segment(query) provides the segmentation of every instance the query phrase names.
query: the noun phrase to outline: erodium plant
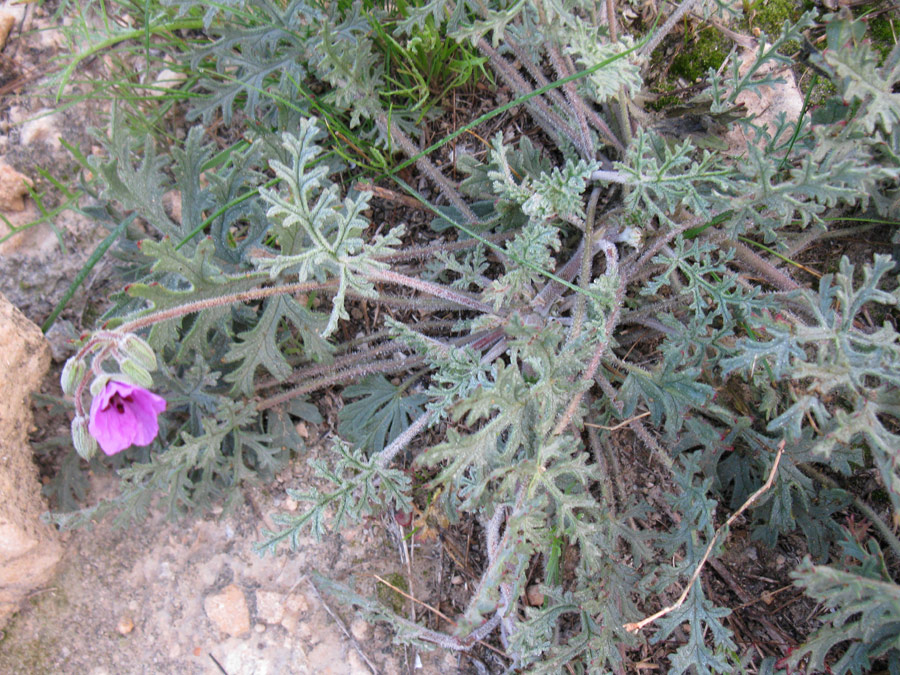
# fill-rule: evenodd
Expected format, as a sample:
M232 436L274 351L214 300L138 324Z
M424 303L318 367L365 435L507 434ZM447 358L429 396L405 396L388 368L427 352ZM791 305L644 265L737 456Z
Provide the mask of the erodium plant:
M327 456L314 463L324 488L288 492L306 505L296 514L278 514L260 549L272 552L307 531L321 536L367 516L410 511L416 490L427 492L451 523L478 522L487 561L453 633L441 633L332 581L327 588L369 617L390 622L399 641L464 651L489 638L507 655L496 666L538 672L626 672L635 645L669 641L670 672L729 673L750 667L862 672L878 659L900 665L900 591L884 558L900 555L900 544L881 517L900 514L900 347L894 324L898 299L894 259L841 260L812 286L793 276L782 260L824 238L859 231L836 229L842 213L896 220L900 162L900 47L883 59L866 43L865 25L849 15L806 14L710 71L698 99L752 141L737 152L697 148L695 136L667 136L636 112L650 55L686 13L736 25L732 3L686 0L641 35L624 34L614 2L480 2L441 0L403 4L403 13L356 3L169 0L157 24L200 23L206 44L179 56L194 75L181 90L191 127L174 148L135 138L115 109L104 155L89 160L103 184L100 204L115 222L135 212L153 233L125 256L129 282L66 372L66 388L82 398L113 380L152 389L167 399L158 438L148 450L131 450L117 499L55 520L71 526L113 509L121 520L138 518L157 497L174 515L218 497L234 498L246 480L267 479L288 460L305 461L296 421L323 423L314 395L341 386L345 403ZM521 107L542 132L532 138L499 132L475 152L454 154L461 184L434 160L462 130L423 150L417 138L417 112L390 105L384 54L373 41L372 21L393 26L392 44L399 49L423 29L474 48L513 98L466 128ZM739 510L754 538L768 545L797 529L806 535L811 558L797 571L796 582L833 611L808 643L778 663L737 645L719 607L704 592L703 565L728 545L726 516ZM383 161L389 188L420 200L433 216L429 226L391 227L373 218L371 192L357 189L346 140L350 132ZM765 92L790 73L796 48L835 95L764 125L734 104L741 91ZM843 478L869 469L877 476L885 500L869 504L840 488ZM858 544L833 518L850 502L875 524L874 538ZM636 461L665 477L656 497L646 498L627 479ZM399 178L408 165L431 185L428 199ZM537 585L544 601L525 603L525 584ZM175 190L181 215L164 208L163 196ZM88 456L93 446L80 432L75 445Z

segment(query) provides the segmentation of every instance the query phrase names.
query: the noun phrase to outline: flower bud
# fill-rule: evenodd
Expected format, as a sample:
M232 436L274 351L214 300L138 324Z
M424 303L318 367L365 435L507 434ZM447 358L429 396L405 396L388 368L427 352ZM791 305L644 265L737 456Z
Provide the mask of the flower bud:
M63 393L67 396L72 396L86 373L86 365L84 360L73 357L66 362L61 375L60 380Z
M124 355L146 370L151 371L155 370L157 366L157 361L155 353L148 343L141 338L135 335L128 335L121 346L121 350Z
M126 358L120 365L123 374L127 376L132 383L144 388L148 389L153 386L153 382L152 377L149 372L135 361Z
M82 416L76 416L73 420L71 426L71 431L73 443L77 453L85 460L90 460L99 447L97 442L90 434L88 428L88 419Z
M106 385L113 377L107 373L102 373L102 374L95 376L90 386L90 392L93 397L96 397L104 389Z

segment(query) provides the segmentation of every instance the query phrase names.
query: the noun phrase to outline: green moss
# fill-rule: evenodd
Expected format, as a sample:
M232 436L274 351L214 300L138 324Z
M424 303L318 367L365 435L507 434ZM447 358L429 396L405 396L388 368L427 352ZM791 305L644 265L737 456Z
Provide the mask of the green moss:
M868 33L873 48L878 51L883 59L887 56L894 47L896 43L895 34L895 28L892 24L887 15L882 14L867 21L868 29Z
M376 595L379 601L384 605L392 609L396 613L400 615L403 611L406 603L406 599L403 595L387 585L379 581L376 585ZM410 588L406 578L401 573L393 573L383 577L389 584L405 592Z
M670 72L671 76L682 77L689 82L693 82L705 75L709 68L718 69L724 61L730 50L730 41L722 35L713 27L706 27L697 32L684 50L674 58Z
M683 104L677 95L665 93L676 90L675 85L670 82L661 82L650 89L652 93L657 94L656 100L648 103L647 107L652 110L658 111Z
M798 3L794 0L758 0L750 4L750 10L745 12L750 28L757 28L771 36L778 35L786 22L794 23L801 17L804 8L802 3Z

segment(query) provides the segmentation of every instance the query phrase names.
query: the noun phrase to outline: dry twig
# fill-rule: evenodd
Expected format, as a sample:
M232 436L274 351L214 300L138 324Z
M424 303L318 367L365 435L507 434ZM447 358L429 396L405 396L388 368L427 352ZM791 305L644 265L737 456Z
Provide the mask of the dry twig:
M333 611L325 601L312 579L306 578L309 584L317 598L322 604L325 609L344 634L351 642L361 657L374 675L379 675L378 669L369 659L356 639L347 628L344 623Z
M638 631L660 618L677 609L683 605L690 591L700 575L722 531L730 527L737 518L763 494L770 489L774 481L777 470L786 442L782 440L778 447L776 456L768 478L764 484L746 500L744 504L729 518L723 526L717 529L708 546L701 560L675 604L666 607L638 622L625 624L624 628L628 631L633 633Z

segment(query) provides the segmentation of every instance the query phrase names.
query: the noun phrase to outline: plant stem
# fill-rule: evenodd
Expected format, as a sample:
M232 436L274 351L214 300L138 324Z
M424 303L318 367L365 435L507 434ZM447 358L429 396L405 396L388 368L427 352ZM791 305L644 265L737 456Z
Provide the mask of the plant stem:
M203 22L199 19L183 19L156 26L148 26L120 33L89 47L87 50L76 55L63 71L61 76L62 80L58 88L56 96L56 103L60 100L64 89L76 67L83 61L119 43L144 37L150 34L157 34L179 30L198 30L203 28Z
M391 359L370 362L326 377L320 378L290 390L261 400L256 409L262 411L282 404L292 399L312 392L322 388L378 373L385 374L397 372L424 361L419 356L403 361L398 361Z
M120 333L132 333L157 323L211 308L242 302L247 302L290 293L307 293L328 288L336 284L336 280L326 282L305 282L281 286L260 288L191 302L180 306L152 313L117 326L114 330Z
M382 131L394 140L408 157L415 158L416 164L438 187L445 198L455 207L459 210L465 220L470 224L478 223L479 219L448 180L423 152L419 151L410 138L400 129L398 125L389 119L385 113L381 112L376 119L376 123Z
M585 221L585 233L582 247L582 251L593 251L593 241L596 211L601 191L599 187L594 187L589 198ZM574 319L568 342L576 341L580 333L584 319L586 304L586 294L577 294L576 301ZM584 292L590 287L593 255L582 255L579 285Z
M896 555L900 558L900 540L891 529L878 515L872 508L856 495L844 489L833 480L810 465L804 464L798 467L801 471L822 484L832 489L839 489L849 495L854 505L864 516L870 520Z
M372 269L367 272L367 277L406 286L448 301L467 308L489 314L495 314L493 307L452 289L433 283L388 270L380 270Z
M434 417L434 411L427 411L419 416L412 424L399 435L386 447L379 454L376 461L377 466L383 469L386 468L396 455L402 450L423 430L430 424Z
M697 0L685 0L668 18L654 36L640 48L640 52L641 56L649 56L683 16L697 3Z

